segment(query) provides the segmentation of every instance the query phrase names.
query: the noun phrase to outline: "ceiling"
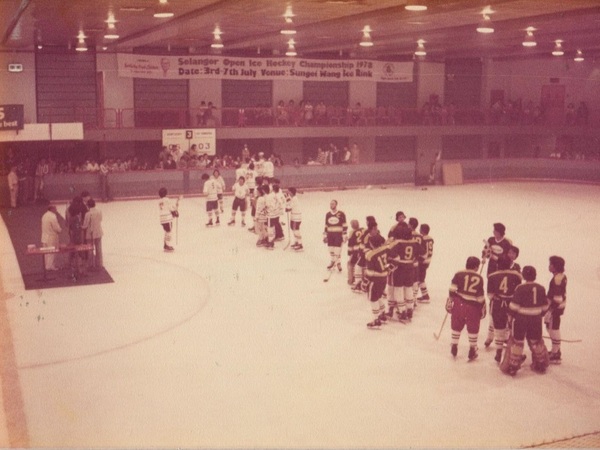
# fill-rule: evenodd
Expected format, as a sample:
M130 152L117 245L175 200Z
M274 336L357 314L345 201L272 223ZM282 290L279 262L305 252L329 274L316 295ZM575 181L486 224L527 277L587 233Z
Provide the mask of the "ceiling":
M88 47L93 45L98 52L129 52L143 48L152 51L200 54L211 53L212 32L217 23L222 31L223 55L240 56L259 55L284 55L288 38L279 33L285 22L283 15L288 5L292 6L296 47L300 57L313 58L353 57L396 60L412 59L419 38L425 40L426 58L433 61L442 61L448 58L482 57L506 60L545 56L550 57L556 39L562 39L566 58L572 58L578 48L589 58L600 59L600 0L423 0L429 9L420 13L405 10L406 0L171 0L168 4L175 14L171 19L154 19L153 14L160 0L0 0L0 51L34 51L39 43L44 50L59 47L75 47L79 30L83 29ZM490 8L495 31L491 34L480 34L475 29L481 20L483 8ZM119 39L110 42L103 38L109 11L114 12ZM521 45L529 26L535 27L536 47L526 48ZM359 45L366 24L372 29L373 47L365 48Z

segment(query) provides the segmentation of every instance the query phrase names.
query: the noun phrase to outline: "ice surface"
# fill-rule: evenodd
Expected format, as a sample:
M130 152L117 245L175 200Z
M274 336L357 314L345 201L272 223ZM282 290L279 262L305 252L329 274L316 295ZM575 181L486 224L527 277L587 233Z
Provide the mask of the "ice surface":
M444 187L355 190L299 193L303 214L304 253L283 252L284 241L272 252L255 246L256 236L239 226L227 227L232 199L228 198L221 227L206 229L205 199L191 198L181 200L176 252L164 254L156 200L103 203L105 264L116 283L102 285L27 292L10 276L4 287L17 295L7 301L32 446L179 447L515 447L600 430L599 344L600 242L600 187L557 183L500 183ZM483 348L488 319L481 323L479 360L467 363L468 342L464 331L456 361L449 354L449 320L438 342L433 337L445 315L444 305L452 274L463 267L468 255L480 256L483 240L491 235L493 222L505 223L508 237L521 249L519 264L536 266L540 284L549 285L548 256L555 254L565 257L568 280L568 304L561 326L563 337L583 339L582 344L562 344L563 365L550 367L544 376L529 370L530 357L514 379L499 373L493 351ZM366 297L351 293L347 285L344 247L344 272L323 283L328 254L322 239L325 212L334 197L349 220L356 218L364 225L366 215L374 215L386 235L398 210L429 224L435 241L434 256L427 278L432 303L418 306L412 324L393 322L376 331L366 329L372 315ZM3 274L12 269L3 263Z

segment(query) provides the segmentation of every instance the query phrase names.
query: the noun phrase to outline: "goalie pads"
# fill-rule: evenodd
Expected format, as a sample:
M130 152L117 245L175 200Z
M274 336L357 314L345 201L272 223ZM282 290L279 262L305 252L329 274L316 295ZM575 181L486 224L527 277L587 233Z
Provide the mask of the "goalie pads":
M539 339L539 341L530 342L529 344L532 354L532 361L531 368L535 371L541 373L545 373L546 370L550 363L549 356L547 349L543 341Z
M520 368L523 360L522 357L522 347L516 345L512 336L511 335L507 342L505 351L502 359L499 365L500 370L504 373L510 375L515 375Z

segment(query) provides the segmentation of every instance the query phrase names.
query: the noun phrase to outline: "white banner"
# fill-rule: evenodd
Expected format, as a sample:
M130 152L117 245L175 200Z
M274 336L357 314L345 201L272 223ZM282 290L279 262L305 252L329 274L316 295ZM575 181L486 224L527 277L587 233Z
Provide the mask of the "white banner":
M118 65L118 75L122 77L165 79L207 79L270 80L349 81L355 80L379 82L413 82L413 62L392 62L365 60L317 60L293 58L251 58L193 55L181 56L140 55L119 53L117 57Z
M197 147L198 154L216 155L216 129L205 129L168 129L162 130L162 145L167 146L170 150L177 149L180 153L188 150L195 144Z

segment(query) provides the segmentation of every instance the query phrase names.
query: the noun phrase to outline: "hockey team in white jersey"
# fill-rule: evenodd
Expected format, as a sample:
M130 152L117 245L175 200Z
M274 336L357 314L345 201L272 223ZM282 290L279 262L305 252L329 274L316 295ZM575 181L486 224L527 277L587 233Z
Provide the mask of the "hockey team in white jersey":
M561 360L560 320L566 306L566 277L564 273L564 260L558 256L551 256L549 270L553 274L548 292L535 282L537 271L531 266L524 267L522 274L515 260L520 252L505 235L506 227L500 223L494 223L494 235L486 240L481 259L469 255L465 268L458 271L453 277L447 299L433 299L436 306L444 305L447 313L439 333L450 315L451 357L458 358L461 332L466 328L469 342L468 361L478 358L478 338L481 320L487 316L486 292L489 299L490 326L485 348L495 342L495 359L502 372L515 376L525 359L523 348L526 339L531 349L532 369L543 374L550 363L559 364ZM381 235L376 217L366 216L364 228L358 219L351 219L349 228L345 213L340 209L337 200L332 199L325 217L323 236L329 255L324 281L329 281L334 273L343 271L342 259L343 247L347 243L347 280L352 292L367 295L372 316L366 328L376 329L395 321L404 325L414 322L418 305L431 303L426 276L433 258L434 244L430 226L414 217L407 219L402 210L396 213L396 221L385 238ZM275 176L272 162L260 154L256 161L248 160L235 170L236 181L231 188L232 198L230 226L236 225L239 211L240 226L246 227L246 212L250 211L252 225L249 230L257 235L256 246L274 251L277 242L286 240L284 226L288 224L287 244L278 247L298 252L304 249L301 232L302 212L298 189L294 187L283 189ZM206 197L207 227L220 224L220 214L224 214L225 181L216 169L212 175L203 175L203 193ZM164 230L164 251L172 252L173 221L178 218L178 203L168 198L166 188L159 190L160 222ZM544 322L552 340L551 352L547 351L541 335ZM485 290L486 280L480 273L487 264L487 291Z

